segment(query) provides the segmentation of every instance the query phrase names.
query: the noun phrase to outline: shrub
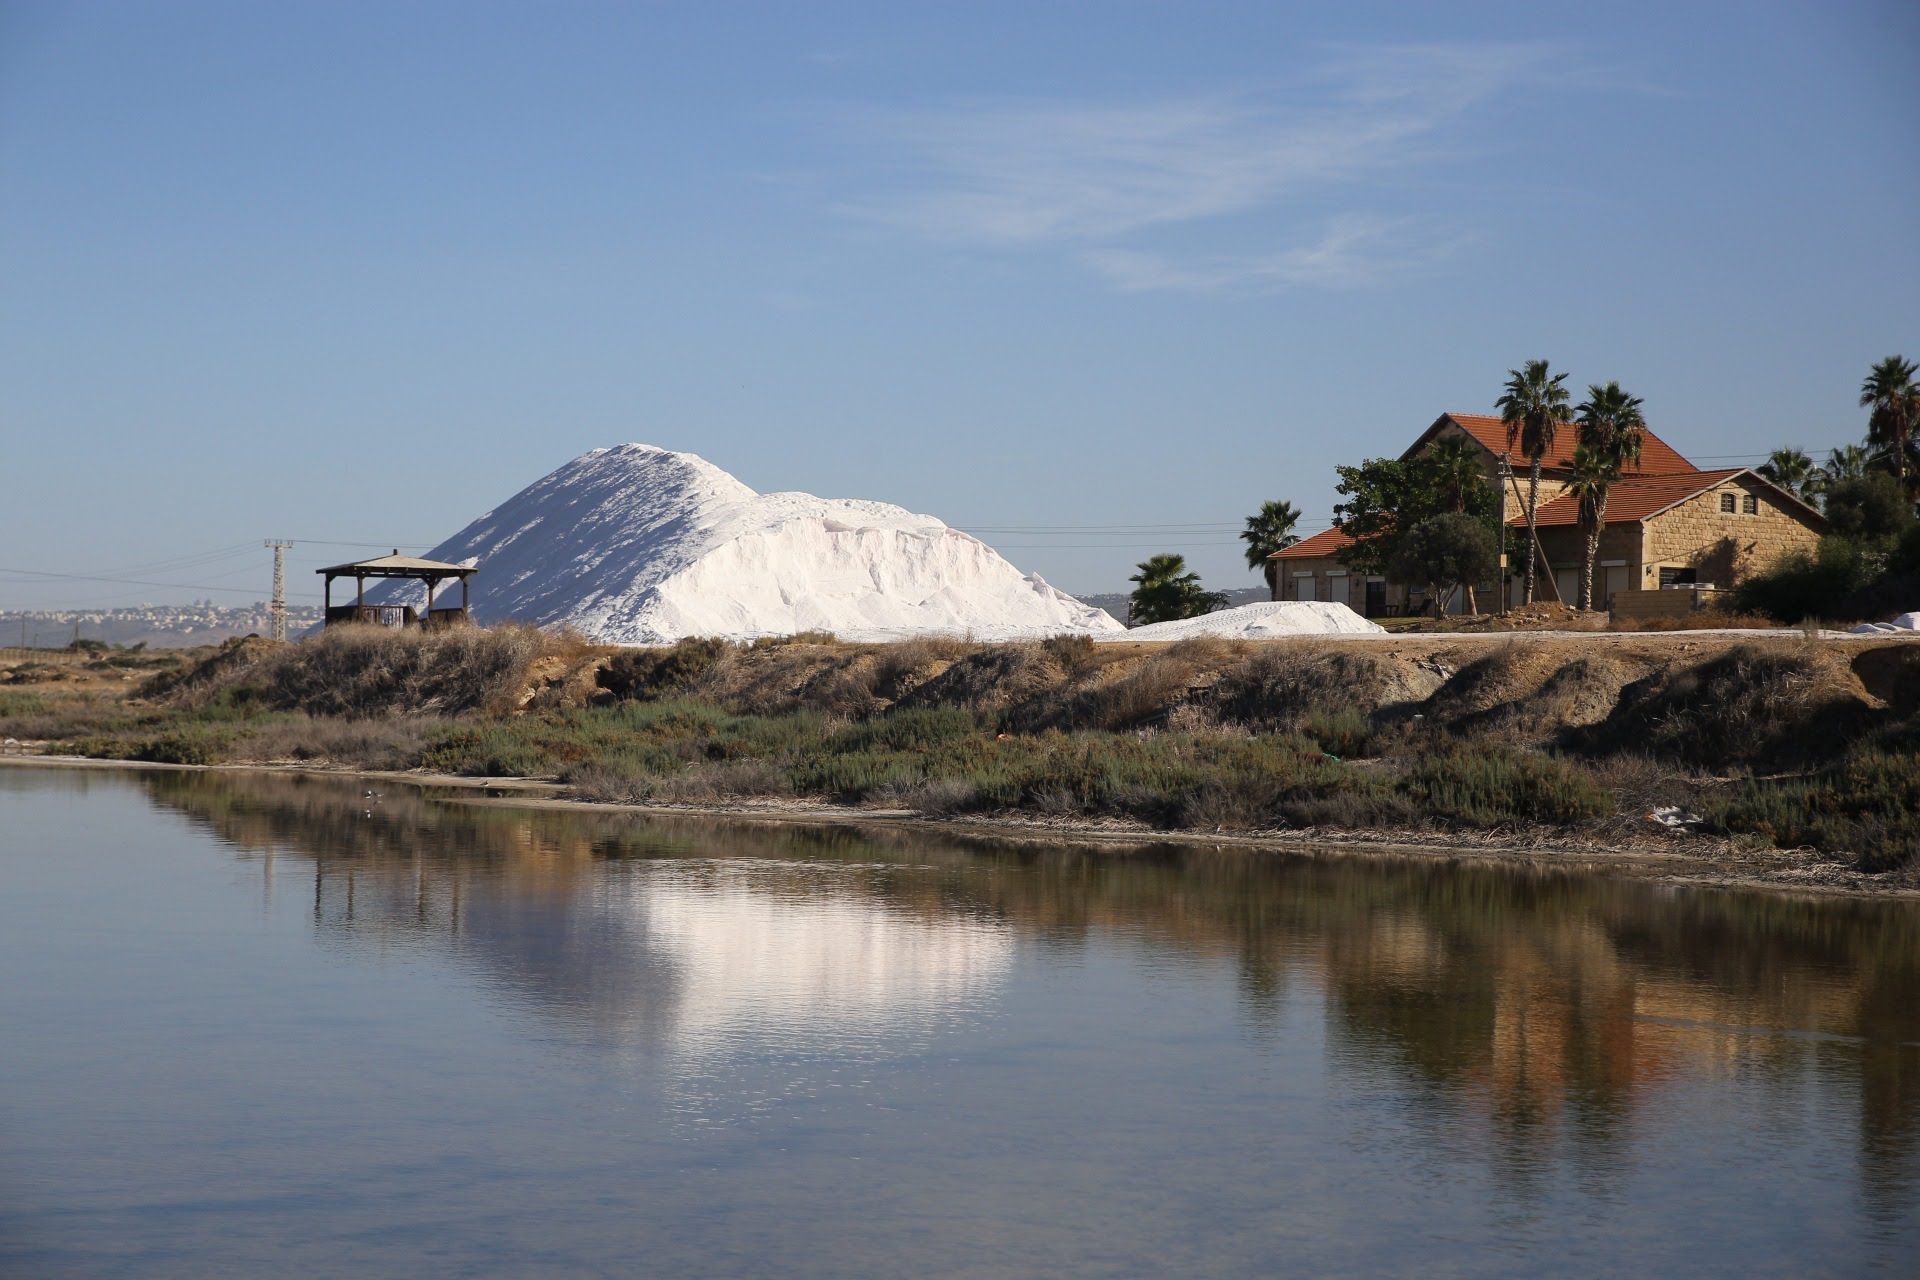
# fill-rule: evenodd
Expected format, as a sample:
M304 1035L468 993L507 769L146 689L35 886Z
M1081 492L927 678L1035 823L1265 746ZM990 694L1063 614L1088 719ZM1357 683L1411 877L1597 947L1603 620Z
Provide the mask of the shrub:
M526 627L461 627L435 632L362 626L336 626L292 645L252 639L226 644L218 653L182 675L157 677L141 694L189 710L224 705L240 713L255 709L299 710L313 715L367 717L513 709L524 694L528 671L534 660L575 650L578 641Z
M1790 551L1778 559L1766 572L1748 577L1734 588L1732 601L1735 612L1761 614L1792 625L1807 619L1832 619L1841 615L1844 599L1868 585L1875 575L1875 565L1861 544L1847 537L1831 536L1822 539L1813 555L1803 551Z
M1827 752L1832 742L1850 739L1866 719L1866 708L1855 696L1833 655L1805 648L1787 650L1740 645L1701 665L1642 680L1626 687L1614 711L1601 724L1568 735L1568 740L1588 750L1642 752L1712 768L1736 764L1786 760Z
M707 638L688 638L666 648L627 649L613 656L596 674L597 686L618 698L652 699L683 691L693 680L713 667L730 653L732 647L722 640Z
M1403 787L1416 807L1447 822L1476 827L1493 827L1519 822L1566 827L1601 816L1613 809L1608 795L1589 778L1559 759L1502 749L1442 749L1419 758L1406 775Z
M1781 780L1748 779L1714 819L1720 830L1758 834L1783 847L1804 846L1853 854L1860 869L1875 872L1914 866L1920 857L1920 754L1869 747L1855 748L1840 763L1805 777Z

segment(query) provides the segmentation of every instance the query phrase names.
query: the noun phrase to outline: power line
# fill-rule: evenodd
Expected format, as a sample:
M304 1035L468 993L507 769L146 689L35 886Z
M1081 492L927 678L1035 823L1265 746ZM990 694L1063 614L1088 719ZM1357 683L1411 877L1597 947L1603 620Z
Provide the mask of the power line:
M203 583L160 582L149 580L100 575L69 574L4 567L0 567L0 573L25 575L32 578L62 581L94 581L120 584L216 591L233 594L258 594L258 588L242 588L224 587Z

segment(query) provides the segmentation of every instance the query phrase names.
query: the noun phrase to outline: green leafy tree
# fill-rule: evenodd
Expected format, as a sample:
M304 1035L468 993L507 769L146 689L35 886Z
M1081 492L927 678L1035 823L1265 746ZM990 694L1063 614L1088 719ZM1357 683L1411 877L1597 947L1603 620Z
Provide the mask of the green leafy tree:
M1868 550L1882 551L1914 523L1913 506L1898 479L1883 472L1875 471L1829 484L1825 494L1825 510L1831 535L1852 540Z
M1803 500L1807 500L1818 493L1821 471L1804 450L1790 446L1774 449L1766 462L1755 469L1759 475Z
M1139 564L1137 573L1129 579L1137 585L1130 598L1129 621L1130 625L1143 625L1199 616L1224 606L1227 600L1225 593L1205 591L1198 575L1188 570L1183 556L1176 554L1158 554Z
M1302 514L1291 503L1284 501L1266 501L1254 515L1248 517L1240 537L1246 544L1246 559L1249 569L1262 571L1271 593L1277 596L1277 564L1270 558L1273 554L1299 541L1294 530Z
M1611 488L1630 467L1638 466L1647 432L1640 399L1625 392L1617 381L1589 386L1587 400L1576 408L1579 437L1573 456L1573 479L1568 489L1576 495L1585 546L1579 585L1579 609L1591 609L1595 568Z
M1523 603L1532 604L1534 597L1536 563L1541 559L1536 524L1538 487L1543 457L1553 449L1559 425L1569 417L1570 397L1563 384L1567 374L1550 374L1548 360L1527 360L1521 370L1510 369L1505 391L1495 402L1507 431L1508 449L1520 451L1530 462L1529 486L1525 508L1530 546L1524 580Z
M1390 575L1412 586L1430 586L1435 616L1439 616L1446 600L1454 590L1464 588L1468 612L1476 612L1475 583L1492 577L1498 570L1497 541L1484 521L1464 513L1452 512L1430 516L1409 527L1397 541L1388 568Z
M1455 483L1463 479L1448 451L1432 450L1409 459L1374 458L1355 466L1337 466L1339 502L1334 508L1338 526L1356 541L1337 553L1342 562L1359 573L1390 574L1389 564L1402 536L1418 523L1437 514L1464 514L1478 521L1497 539L1497 495L1476 462L1477 482Z
M1875 364L1862 385L1859 404L1869 409L1868 440L1888 463L1903 490L1908 488L1908 463L1916 428L1920 428L1920 384L1915 383L1916 364L1900 356L1892 355Z

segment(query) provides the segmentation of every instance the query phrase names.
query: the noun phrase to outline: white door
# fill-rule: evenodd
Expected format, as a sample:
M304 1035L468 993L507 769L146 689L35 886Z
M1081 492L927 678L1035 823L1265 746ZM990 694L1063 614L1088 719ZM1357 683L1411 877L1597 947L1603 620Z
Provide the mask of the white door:
M1604 567L1604 599L1596 599L1594 603L1597 608L1607 607L1611 597L1615 592L1625 591L1630 588L1629 570L1626 565Z

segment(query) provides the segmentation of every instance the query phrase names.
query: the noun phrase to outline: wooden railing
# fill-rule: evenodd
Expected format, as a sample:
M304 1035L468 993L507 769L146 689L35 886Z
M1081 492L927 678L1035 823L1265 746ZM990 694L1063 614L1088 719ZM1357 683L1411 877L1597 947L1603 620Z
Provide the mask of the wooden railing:
M345 605L329 607L326 612L326 625L356 624L395 627L418 625L431 630L443 629L467 624L470 620L469 609L459 606L433 608L423 619L415 607L398 605Z
M392 605L344 605L330 607L326 610L325 625L330 626L345 624L356 624L394 627L416 625L418 621L417 611L412 606Z

